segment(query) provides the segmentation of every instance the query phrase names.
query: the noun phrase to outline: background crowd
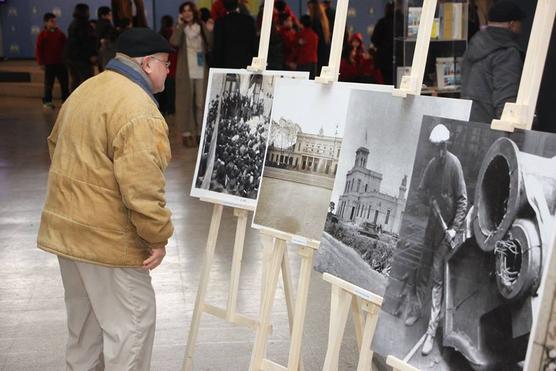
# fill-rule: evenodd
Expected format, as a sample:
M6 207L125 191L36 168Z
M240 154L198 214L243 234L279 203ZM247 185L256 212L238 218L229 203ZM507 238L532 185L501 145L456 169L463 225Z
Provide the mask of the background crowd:
M204 8L198 9L194 2L185 2L176 9L178 16L166 15L161 17L159 32L176 48L170 57L170 68L165 91L157 95L161 112L166 115L175 114L175 119L184 143L189 146L196 145L200 134L209 67L246 68L257 54L260 31L262 25L263 3L255 18L250 14L245 0L216 0L210 9ZM128 28L145 25L138 17L113 16L111 7L101 6L93 20L88 4L80 3L75 6L73 20L66 33L58 28L55 14L49 13L44 14L44 28L36 41L36 60L45 69L45 90L43 101L45 107L52 108L52 89L56 78L61 85L63 100L84 81L98 72L102 72L107 62L115 56L114 48L119 35ZM328 63L335 12L328 0L309 0L307 4L308 13L298 18L284 0L277 0L274 4L274 9L268 59L268 69L308 71L313 78ZM365 41L360 33L350 35L346 32L341 68L340 81L384 83L383 73L374 64L375 50L366 48Z

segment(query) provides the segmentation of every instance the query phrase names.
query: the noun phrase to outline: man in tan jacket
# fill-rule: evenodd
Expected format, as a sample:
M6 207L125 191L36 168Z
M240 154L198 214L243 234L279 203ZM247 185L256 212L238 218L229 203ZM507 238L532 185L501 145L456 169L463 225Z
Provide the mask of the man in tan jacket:
M162 91L168 70L168 53L171 49L167 41L155 32L145 28L136 28L123 33L118 40L116 57L108 63L104 72L88 80L75 90L62 107L48 141L51 160L46 201L42 215L38 239L39 248L58 255L65 292L69 335L66 354L67 370L94 370L102 367L106 370L149 370L155 329L155 297L149 272L161 263L165 255L165 247L173 232L169 211L166 207L164 171L171 158L167 126L152 94Z

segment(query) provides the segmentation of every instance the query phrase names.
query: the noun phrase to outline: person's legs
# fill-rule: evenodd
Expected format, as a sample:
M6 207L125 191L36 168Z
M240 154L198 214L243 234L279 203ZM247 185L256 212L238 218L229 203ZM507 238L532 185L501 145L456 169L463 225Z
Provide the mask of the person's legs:
M43 104L52 104L52 92L56 74L56 70L55 65L45 65L44 74L44 87Z
M59 256L59 262L62 279L65 291L65 300L67 312L68 340L66 350L66 364L67 370L72 371L86 370L91 371L102 367L101 355L102 353L102 331L93 310L78 269L74 261Z
M448 247L444 241L437 246L433 253L432 282L431 309L429 322L427 330L427 337L423 345L422 354L427 356L432 350L433 340L436 334L441 315L444 281L444 268L446 252Z
M68 81L68 72L66 66L63 64L58 64L60 65L56 65L56 76L61 87L62 101L64 101L68 98L69 94Z
M103 330L104 353L105 371L123 371L127 370L140 371L148 371L150 367L155 330L156 312L155 296L149 272L141 268L112 268L84 263L77 263L95 313Z
M194 91L195 120L196 128L194 134L199 137L201 133L203 121L203 115L205 99L204 83L203 79L193 79Z

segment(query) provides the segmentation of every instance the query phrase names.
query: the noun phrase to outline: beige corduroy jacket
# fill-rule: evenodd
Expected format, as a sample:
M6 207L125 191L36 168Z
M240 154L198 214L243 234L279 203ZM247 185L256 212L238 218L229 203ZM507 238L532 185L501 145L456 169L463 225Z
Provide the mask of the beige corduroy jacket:
M105 71L82 84L69 98L62 107L48 141L51 160L46 201L42 214L38 239L39 248L71 259L114 267L139 267L147 257L150 245L167 241L173 232L170 210L166 208L164 171L171 158L167 125L151 96L137 84L121 74L113 71Z

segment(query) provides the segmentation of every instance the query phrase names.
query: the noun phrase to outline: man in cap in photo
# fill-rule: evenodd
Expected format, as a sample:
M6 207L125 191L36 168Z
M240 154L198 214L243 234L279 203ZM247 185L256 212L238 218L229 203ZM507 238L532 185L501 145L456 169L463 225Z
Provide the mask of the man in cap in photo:
M416 284L418 306L417 311L422 312L428 285L429 268L432 272L432 291L430 317L426 335L422 350L423 355L428 355L432 350L441 312L444 283L444 275L445 257L451 249L451 244L464 223L467 211L467 192L461 164L458 158L447 150L451 134L444 124L438 124L432 130L429 137L429 141L437 153L426 166L418 189L423 203L428 207L428 218L423 243L423 248L432 251L432 269L428 263L421 265ZM421 313L409 313L405 324L411 326L417 321Z
M165 257L165 247L173 232L170 212L166 205L164 172L171 158L167 124L159 111L153 94L162 91L168 70L168 53L172 50L166 39L148 28L136 28L123 32L116 45L117 56L107 64L104 72L84 82L64 103L48 141L51 162L46 199L42 214L38 239L39 248L57 255L64 287L67 313L68 339L66 351L67 370L149 370L155 330L156 302L149 271L157 267Z
M481 32L477 32L471 40L464 55L462 70L462 98L469 99L473 101L470 117L470 121L490 123L493 119L500 118L506 102L515 102L517 96L523 65L523 53L517 39L521 31L522 26L521 21L525 18L525 14L514 2L505 0L496 2L489 11L487 28Z

